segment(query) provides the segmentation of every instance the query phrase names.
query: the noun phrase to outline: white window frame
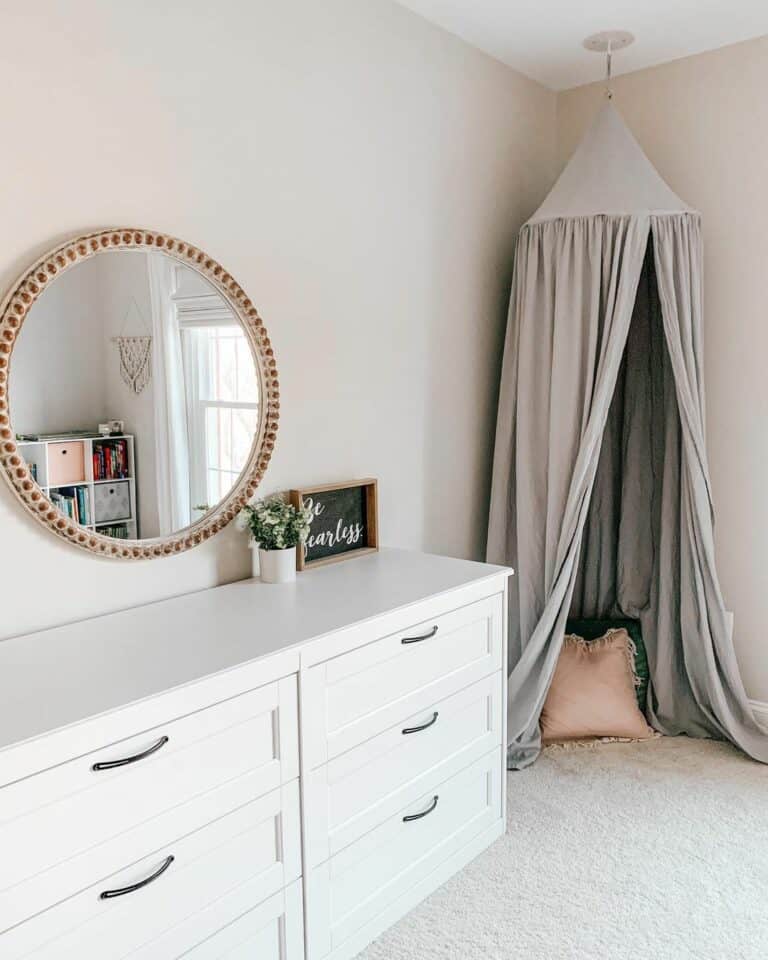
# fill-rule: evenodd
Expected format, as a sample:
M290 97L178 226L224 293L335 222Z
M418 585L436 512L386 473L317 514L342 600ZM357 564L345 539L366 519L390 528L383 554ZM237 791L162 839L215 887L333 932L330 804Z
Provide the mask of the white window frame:
M192 347L193 339L184 336L185 331L204 327L241 326L235 315L218 294L181 295L176 293L172 299L179 331L185 375L186 401L187 410L191 507L193 519L197 519L207 511L195 508L206 506L210 509L216 505L209 501L208 477L211 469L224 474L230 472L208 463L207 410L212 409L250 409L258 411L259 402L202 400L199 395L200 376L199 365L203 360ZM197 368L197 376L188 375Z

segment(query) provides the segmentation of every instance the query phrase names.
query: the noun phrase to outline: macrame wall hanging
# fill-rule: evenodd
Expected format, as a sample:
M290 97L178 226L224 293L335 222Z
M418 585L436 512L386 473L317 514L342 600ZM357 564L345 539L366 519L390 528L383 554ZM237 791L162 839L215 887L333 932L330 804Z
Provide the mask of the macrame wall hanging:
M148 384L151 378L151 363L152 337L147 323L134 297L132 297L124 318L120 335L112 339L118 346L120 370L122 378L128 387L136 394L140 394ZM127 335L128 322L133 312L137 315L144 332L138 335Z

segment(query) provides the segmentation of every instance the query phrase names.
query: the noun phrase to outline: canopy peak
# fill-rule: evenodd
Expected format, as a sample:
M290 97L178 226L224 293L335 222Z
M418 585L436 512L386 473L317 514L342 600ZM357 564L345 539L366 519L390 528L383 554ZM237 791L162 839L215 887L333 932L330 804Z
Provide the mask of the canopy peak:
M606 101L547 197L528 223L561 218L607 215L626 215L656 213L685 213L695 212L678 197L665 182L645 154L612 102Z

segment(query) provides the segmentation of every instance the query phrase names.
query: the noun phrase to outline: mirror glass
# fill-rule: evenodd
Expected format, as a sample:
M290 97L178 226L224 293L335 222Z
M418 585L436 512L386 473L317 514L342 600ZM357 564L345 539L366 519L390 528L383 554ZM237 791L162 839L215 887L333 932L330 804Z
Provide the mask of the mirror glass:
M30 310L14 347L9 378L10 413L20 449L41 489L60 510L85 528L117 539L144 540L172 535L207 515L227 496L247 463L260 425L260 381L250 342L228 301L195 269L160 251L107 250L72 266L48 284Z

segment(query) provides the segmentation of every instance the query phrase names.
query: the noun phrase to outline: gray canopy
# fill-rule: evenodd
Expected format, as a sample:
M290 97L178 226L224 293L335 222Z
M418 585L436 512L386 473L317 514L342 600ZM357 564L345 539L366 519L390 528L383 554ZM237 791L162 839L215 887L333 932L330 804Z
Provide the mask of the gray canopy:
M534 760L540 748L539 718L555 667L569 614L589 618L631 617L640 620L652 677L647 719L662 733L729 739L754 758L768 763L768 740L756 726L738 670L732 644L732 618L726 611L715 568L712 500L705 446L702 340L702 241L699 215L680 200L662 180L609 102L602 110L544 203L519 233L498 414L487 559L515 567L510 599L509 766L521 768Z

